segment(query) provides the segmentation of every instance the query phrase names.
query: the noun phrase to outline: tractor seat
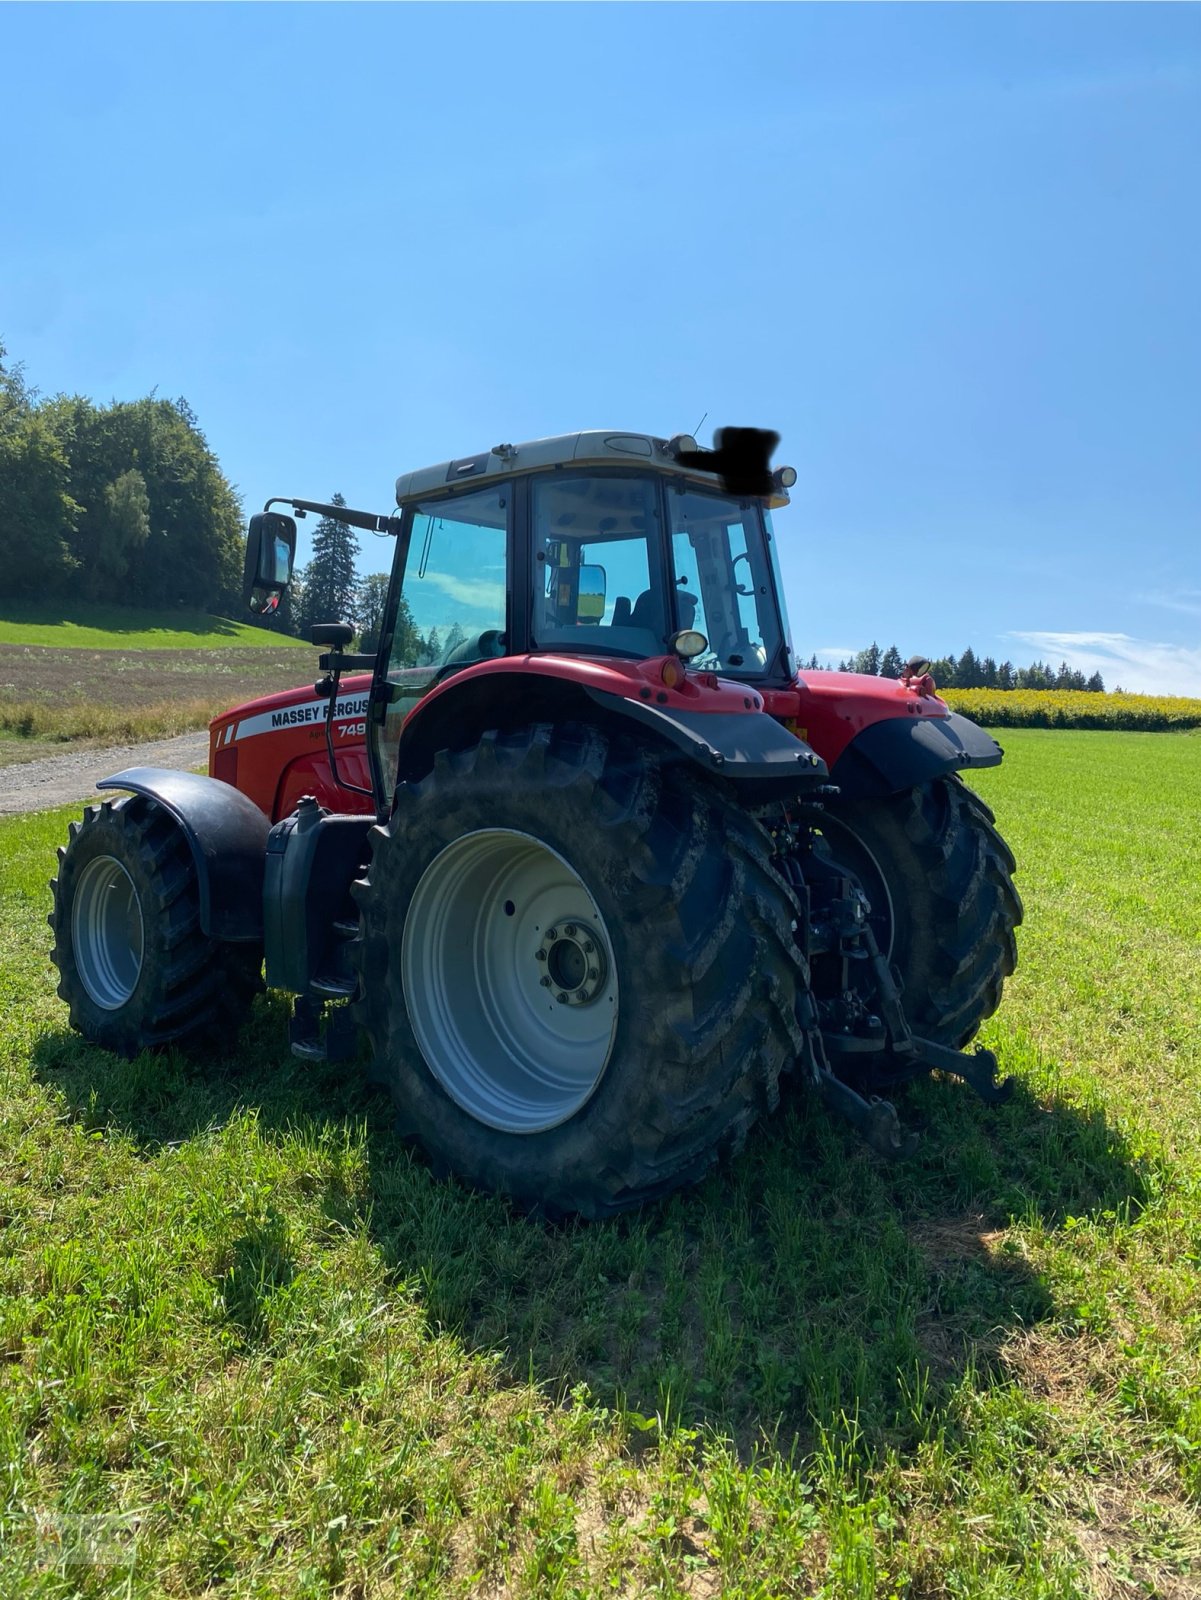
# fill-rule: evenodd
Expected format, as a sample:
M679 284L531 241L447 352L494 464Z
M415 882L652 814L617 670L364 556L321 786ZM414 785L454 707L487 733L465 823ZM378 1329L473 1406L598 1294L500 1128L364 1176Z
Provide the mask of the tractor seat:
M648 589L639 596L628 619L628 625L651 632L657 632L656 625L659 621L654 591ZM676 595L681 627L690 628L694 625L699 598L685 590L677 590ZM615 603L614 616L614 626L623 620L618 613L623 600L619 598Z
M506 651L505 637L499 630L491 629L485 631L475 638L469 638L450 651L442 663L442 667L472 664L480 660L502 657Z
M653 590L648 589L639 595L633 606L629 621L629 626L657 634L661 628L661 619Z

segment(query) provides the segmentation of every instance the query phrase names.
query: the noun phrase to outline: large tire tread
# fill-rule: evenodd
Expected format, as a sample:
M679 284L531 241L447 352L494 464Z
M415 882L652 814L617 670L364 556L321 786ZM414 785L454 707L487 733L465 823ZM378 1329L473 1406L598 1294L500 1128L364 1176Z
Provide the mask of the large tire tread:
M917 1035L962 1048L1000 1004L1004 980L1014 972L1017 958L1016 931L1023 918L1022 902L1014 883L1015 857L996 828L993 810L957 776L948 776L879 801L858 801L839 809L838 816L866 842L888 878L898 927L898 948L893 955L904 984L902 999L909 1024Z
M167 1046L223 1048L233 1042L254 994L261 988L261 950L254 946L225 945L208 938L200 929L198 886L190 852L181 830L168 813L149 797L135 795L85 808L83 821L69 824L70 844L58 849L59 876L50 882L55 904L47 920L55 936L51 958L59 970L58 996L68 1004L70 1024L90 1040L126 1057ZM71 937L71 905L78 874L91 859L104 853L120 861L132 878L142 905L145 934L143 966L136 988L124 1006L110 1012L96 1005L86 991L76 964Z
M583 724L487 732L471 750L440 753L428 778L401 786L391 822L373 830L371 865L353 891L362 915L360 1018L374 1041L377 1078L392 1090L403 1131L426 1146L438 1171L454 1171L473 1185L507 1193L518 1206L550 1215L603 1216L637 1206L701 1177L716 1161L739 1150L755 1121L778 1104L780 1075L790 1069L803 1045L794 997L809 980L793 931L797 902L771 866L770 842L758 825L718 788ZM615 948L625 952L615 1053L592 1099L561 1126L533 1135L509 1135L479 1124L448 1097L424 1064L409 1022L396 958L404 905L423 866L456 836L487 824L516 827L524 827L560 850L563 836L573 839L573 862L611 909L605 913Z

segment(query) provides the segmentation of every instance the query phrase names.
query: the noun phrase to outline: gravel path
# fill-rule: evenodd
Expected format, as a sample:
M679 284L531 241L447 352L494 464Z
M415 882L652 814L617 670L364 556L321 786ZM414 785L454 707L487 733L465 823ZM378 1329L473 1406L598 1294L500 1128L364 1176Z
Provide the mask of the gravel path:
M43 810L88 798L97 799L96 781L132 766L157 766L181 771L207 764L209 737L207 729L163 741L126 746L76 751L40 760L0 767L0 816Z

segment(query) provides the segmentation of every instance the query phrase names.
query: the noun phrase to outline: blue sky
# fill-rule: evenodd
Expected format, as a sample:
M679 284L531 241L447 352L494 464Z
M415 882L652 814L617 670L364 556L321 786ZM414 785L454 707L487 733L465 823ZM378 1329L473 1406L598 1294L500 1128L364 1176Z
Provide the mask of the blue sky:
M131 398L151 390L187 397L249 508L280 492L387 509L398 472L507 441L599 425L668 433L729 422L777 428L800 480L780 527L796 648L838 657L873 640L935 655L972 646L1001 658L1066 657L1129 688L1201 690L1201 9L1171 6L214 6L0 6L0 60L10 152L0 171L0 336L40 388ZM384 544L364 551L364 571L390 559Z

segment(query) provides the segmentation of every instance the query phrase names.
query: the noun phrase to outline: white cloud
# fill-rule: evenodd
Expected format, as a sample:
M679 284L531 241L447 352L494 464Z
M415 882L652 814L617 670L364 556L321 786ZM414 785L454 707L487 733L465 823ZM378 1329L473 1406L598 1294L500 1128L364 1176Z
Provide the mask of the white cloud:
M422 581L438 588L463 607L487 613L489 617L503 616L505 605L505 587L503 583L480 578L463 578L441 572L427 572ZM406 577L406 591L411 599L415 598L416 580L411 584Z
M1007 636L1024 641L1053 666L1064 660L1087 675L1100 671L1109 690L1120 684L1126 690L1143 693L1201 696L1201 649L1137 639L1123 633L1034 631L1015 630Z
M1191 588L1182 588L1172 593L1157 591L1140 594L1136 598L1146 603L1189 615L1201 617L1201 589Z

